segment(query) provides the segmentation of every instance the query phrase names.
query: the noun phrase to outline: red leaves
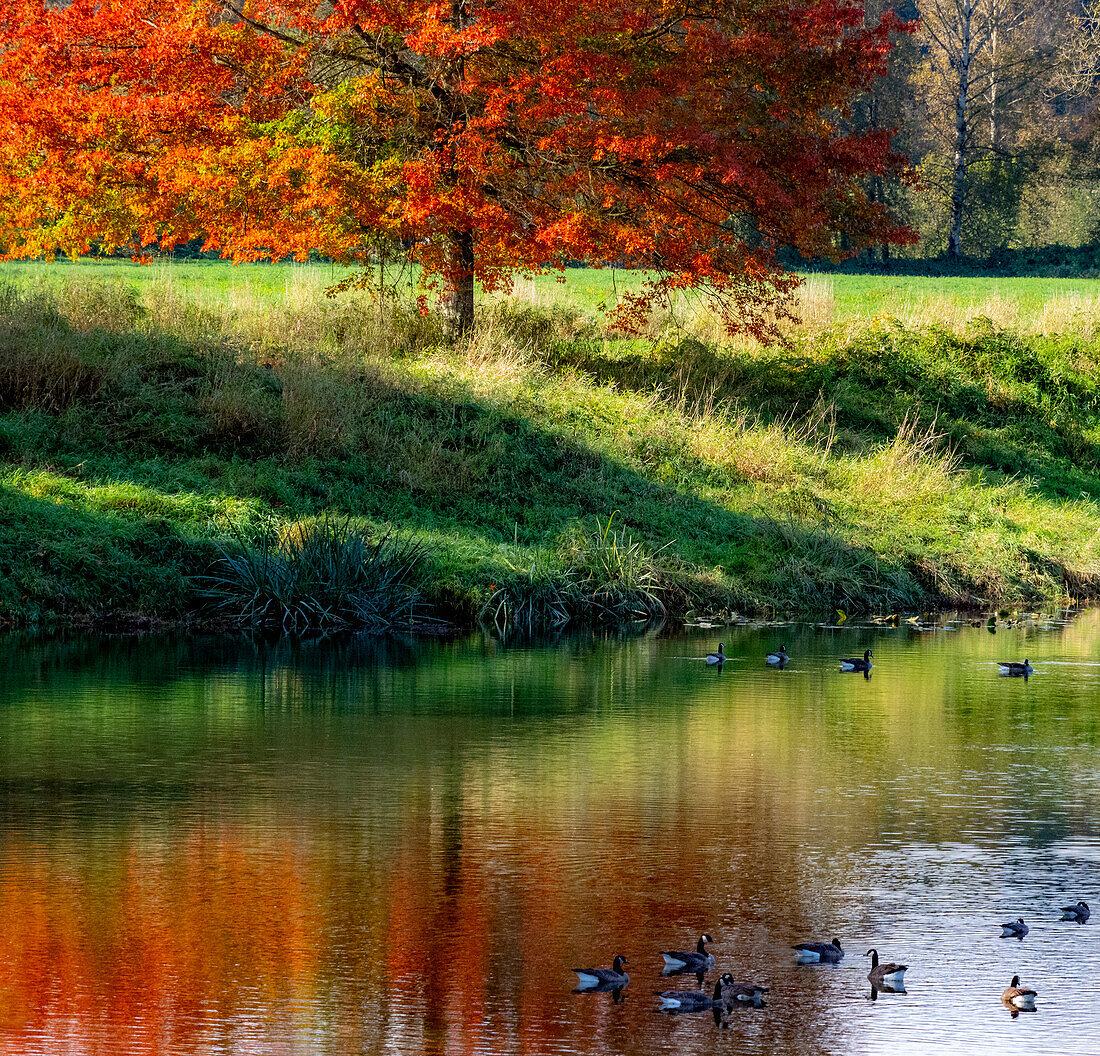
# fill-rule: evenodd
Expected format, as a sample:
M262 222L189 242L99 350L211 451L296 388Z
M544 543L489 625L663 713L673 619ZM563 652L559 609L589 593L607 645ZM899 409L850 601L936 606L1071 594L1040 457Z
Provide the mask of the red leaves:
M240 260L320 251L342 261L367 260L379 238L402 238L427 271L455 281L453 246L460 232L472 232L476 275L486 286L505 284L513 271L555 267L572 258L659 269L653 294L692 284L741 307L751 329L767 296L787 283L773 263L776 246L791 245L808 254L835 253L840 228L857 244L896 236L883 210L868 201L860 180L898 168L882 134L838 134L834 118L882 67L896 19L865 27L862 6L842 0L749 0L741 4L660 0L463 0L343 0L327 8L308 0L77 0L65 8L35 0L0 0L0 132L9 148L0 160L0 248L9 256L84 249L92 241L141 249L203 236L209 246Z

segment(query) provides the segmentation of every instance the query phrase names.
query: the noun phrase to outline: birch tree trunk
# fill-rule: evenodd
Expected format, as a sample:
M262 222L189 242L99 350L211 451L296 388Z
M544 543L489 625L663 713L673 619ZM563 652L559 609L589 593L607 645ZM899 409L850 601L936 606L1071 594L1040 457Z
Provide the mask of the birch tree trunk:
M951 192L951 205L947 253L949 259L958 260L961 250L961 232L965 201L968 142L968 95L970 83L971 43L971 30L974 14L974 0L957 0L956 6L959 32L955 69L956 74L954 163Z

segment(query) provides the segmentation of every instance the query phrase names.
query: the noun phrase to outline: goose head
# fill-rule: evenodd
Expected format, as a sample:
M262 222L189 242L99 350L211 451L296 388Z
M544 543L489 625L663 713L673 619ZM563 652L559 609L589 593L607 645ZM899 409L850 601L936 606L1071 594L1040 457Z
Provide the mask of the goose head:
M864 656L864 661L870 661L872 654L872 649L866 649Z
M841 945L838 939L834 938L832 941L832 945L833 945L839 950L841 949Z
M620 955L615 955L613 962L613 970L617 973L622 973L622 967L628 963L628 959Z
M1011 980L1010 985L1011 988L1015 988L1019 986L1020 981L1020 977L1018 975L1014 975Z
M877 949L873 948L867 951L865 955L872 957L872 968L877 967L879 962L878 954L877 953Z

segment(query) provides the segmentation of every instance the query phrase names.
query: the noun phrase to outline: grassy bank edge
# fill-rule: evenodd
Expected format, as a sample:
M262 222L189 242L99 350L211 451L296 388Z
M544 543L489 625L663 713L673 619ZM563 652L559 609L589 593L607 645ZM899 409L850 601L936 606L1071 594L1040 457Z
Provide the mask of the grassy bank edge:
M979 317L956 330L908 328L894 318L794 336L785 348L726 347L665 318L641 341L612 340L592 317L565 304L513 303L488 308L469 347L441 347L436 322L396 305L383 317L370 301L316 297L210 308L162 286L75 283L44 291L6 287L0 309L0 618L5 626L178 623L223 626L227 617L201 604L199 583L236 543L259 546L330 514L351 518L368 536L395 532L421 546L419 613L465 627L484 620L534 624L731 614L831 617L836 608L855 613L1027 606L1100 594L1097 346L1075 333L1022 335Z

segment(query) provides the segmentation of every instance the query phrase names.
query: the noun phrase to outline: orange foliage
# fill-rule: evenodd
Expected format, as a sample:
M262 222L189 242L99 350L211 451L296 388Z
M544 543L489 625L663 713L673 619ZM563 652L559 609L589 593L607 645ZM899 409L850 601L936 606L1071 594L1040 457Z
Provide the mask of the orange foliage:
M679 288L701 289L730 311L729 325L760 331L770 299L792 285L776 264L776 247L793 245L806 255L837 255L839 231L851 247L901 236L863 190L863 177L899 169L885 132L854 134L840 128L849 101L883 69L896 19L867 23L862 4L849 0L519 0L336 0L72 0L0 0L0 249L7 257L177 245L191 239L238 261L322 253L344 263L367 262L381 240L400 241L412 259L452 290L476 276L486 288L506 286L515 271L560 268L570 259L656 269L659 278L622 310L627 324L657 296Z

